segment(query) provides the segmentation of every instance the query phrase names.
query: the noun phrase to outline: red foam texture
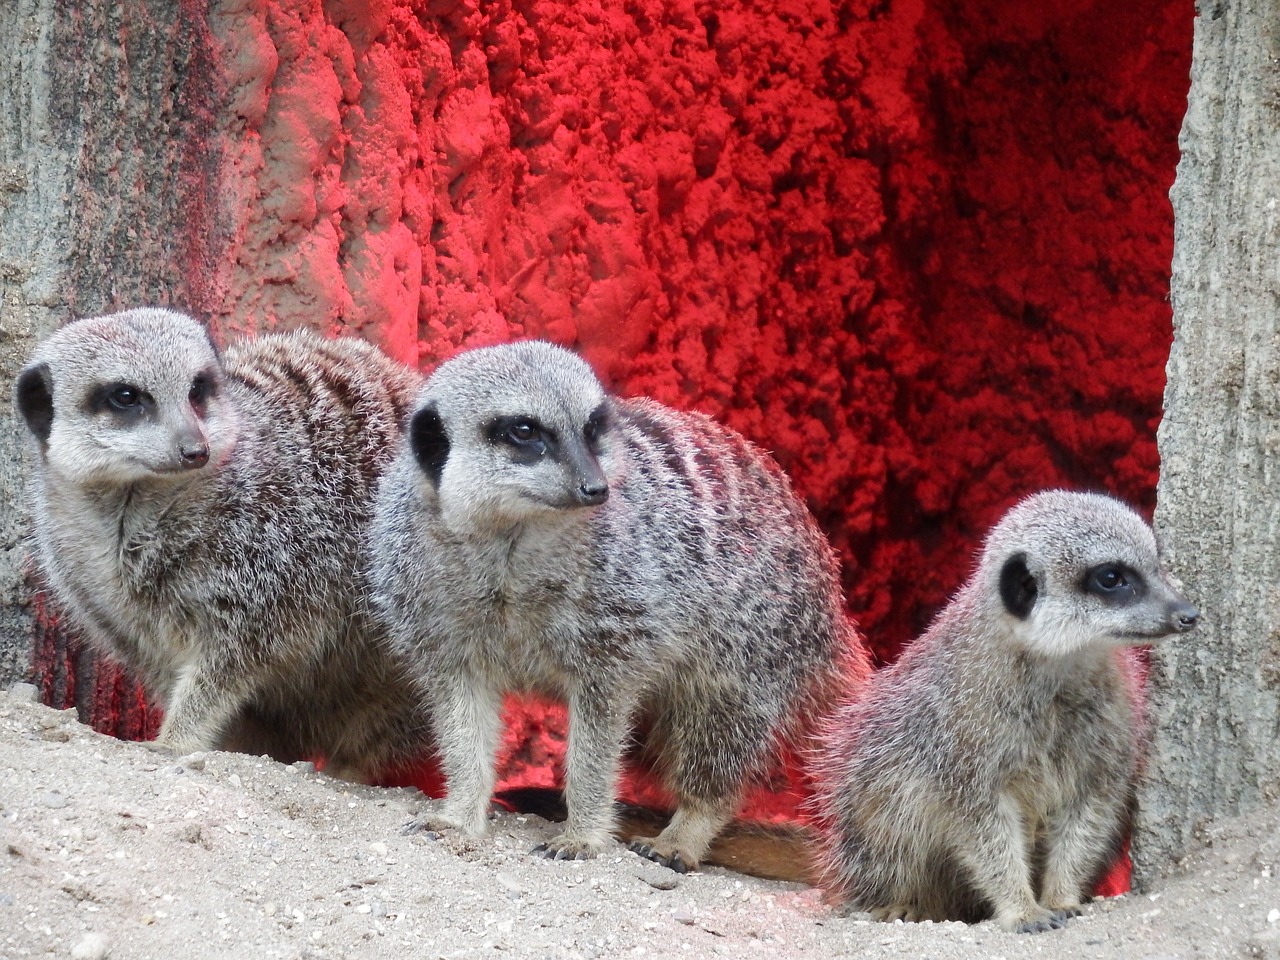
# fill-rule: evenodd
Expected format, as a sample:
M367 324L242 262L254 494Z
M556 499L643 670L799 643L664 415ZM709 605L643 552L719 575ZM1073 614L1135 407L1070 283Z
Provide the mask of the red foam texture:
M233 248L223 274L198 288L196 305L221 334L299 323L361 334L427 369L467 346L542 336L582 350L614 389L713 414L775 453L842 555L848 600L880 662L891 661L965 579L982 534L1017 497L1053 485L1110 490L1150 511L1159 466L1155 441L1170 337L1171 186L1189 71L1194 0L907 2L784 0L732 6L703 0L384 0L268 1L213 25L220 81L234 114L226 136L222 224ZM503 759L506 785L556 783L564 714L514 705ZM112 671L99 668L90 712L95 726L133 737L155 732L155 713ZM35 668L50 702L73 703L76 651L38 638ZM752 794L749 816L795 817L804 785L795 777ZM628 784L634 797L658 797L643 775Z

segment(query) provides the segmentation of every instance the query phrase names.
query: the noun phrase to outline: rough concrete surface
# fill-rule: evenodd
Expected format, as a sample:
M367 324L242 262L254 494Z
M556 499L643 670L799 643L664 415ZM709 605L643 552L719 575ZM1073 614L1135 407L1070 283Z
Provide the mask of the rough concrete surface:
M0 198L0 448L0 676L9 680L30 670L31 626L23 574L21 483L25 430L16 422L9 396L15 376L37 340L68 319L145 303L201 307L221 233L203 221L213 208L207 195L220 155L207 147L209 71L203 21L193 3L185 12L177 0L144 4L94 0L69 5L46 0L6 0L0 12Z
M1250 809L1280 794L1280 478L1280 279L1275 270L1280 241L1280 129L1276 122L1280 21L1271 2L1205 2L1196 21L1191 93L1181 139L1183 153L1172 195L1176 217L1172 291L1176 327L1159 441L1162 459L1156 527L1170 550L1171 566L1205 614L1195 642L1166 644L1153 649L1150 678L1154 743L1149 780L1141 792L1134 861L1139 883L1192 843L1197 823Z
M1248 819L1222 822L1203 837L1205 845L1147 893L1094 903L1062 930L1038 935L1007 935L990 924L884 924L833 916L814 889L742 877L716 868L682 877L621 849L588 862L550 862L527 854L554 829L539 818L498 815L489 838L405 836L399 828L428 802L414 791L353 786L318 775L309 767L215 752L176 758L94 733L67 712L36 705L30 686L19 698L0 693L0 956L152 960L156 958L438 958L757 957L974 958L1044 957L1050 960L1280 957L1280 818L1270 805Z
M5 392L0 404L0 684L25 676L30 667L30 618L25 607L24 552L22 547L23 451L25 430L15 421L8 395L21 364L40 335L54 328L53 317L61 301L65 249L59 242L70 228L67 195L70 165L62 144L51 138L48 121L51 97L43 67L51 44L51 3L40 0L16 0L0 18L0 50L28 50L25 56L0 56L0 384ZM39 143L42 160L38 163L31 143Z

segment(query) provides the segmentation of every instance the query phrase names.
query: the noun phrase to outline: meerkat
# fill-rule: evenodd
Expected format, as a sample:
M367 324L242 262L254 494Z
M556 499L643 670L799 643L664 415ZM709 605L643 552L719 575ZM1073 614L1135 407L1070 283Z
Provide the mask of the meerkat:
M776 742L794 734L807 711L833 691L839 674L867 672L862 644L844 611L834 553L778 465L738 434L702 415L678 412L650 400L609 397L588 364L564 348L534 340L468 351L441 365L427 381L409 421L408 440L380 484L371 532L372 595L395 646L416 667L432 713L447 784L445 806L418 825L485 833L504 693L526 691L565 700L570 714L565 765L567 819L563 832L535 852L560 860L596 856L611 840L616 776L627 736L644 730L644 747L677 801L672 821L656 836L635 838L630 848L679 872L697 867L713 838L733 815L745 783L768 764Z
M285 762L322 755L332 775L363 781L422 750L430 728L411 678L387 649L368 607L358 566L376 478L390 457L422 377L364 343L293 332L234 344L220 357L203 326L184 314L146 308L71 322L41 343L16 381L16 402L37 448L29 488L33 551L43 579L61 608L96 647L128 668L165 710L158 742L180 754L219 748L272 756Z
M1047 490L1018 503L989 533L973 576L894 666L882 671L834 714L815 764L823 882L835 902L885 920L994 920L1007 931L1037 932L1060 927L1075 914L1120 849L1141 758L1144 728L1133 649L1194 628L1199 616L1162 569L1152 530L1132 509L1106 495Z

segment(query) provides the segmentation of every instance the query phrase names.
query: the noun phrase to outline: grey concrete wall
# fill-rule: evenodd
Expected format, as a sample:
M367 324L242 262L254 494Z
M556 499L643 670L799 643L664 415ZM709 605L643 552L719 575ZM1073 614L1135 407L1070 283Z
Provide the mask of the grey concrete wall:
M66 308L70 252L71 204L74 146L58 121L50 66L55 44L51 0L18 0L0 16L0 51L18 51L18 55L0 57L0 379L7 393L0 405L0 683L23 677L29 667L31 626L23 586L22 460L24 432L14 418L9 388L35 340L53 328Z
M1175 333L1159 440L1162 462L1156 525L1171 554L1172 567L1205 614L1198 632L1170 641L1153 651L1150 690L1155 738L1148 780L1141 793L1134 847L1137 880L1146 880L1187 849L1204 819L1240 812L1280 793L1280 405L1280 14L1272 0L1221 0L1202 4L1196 25L1189 106L1181 136L1183 155L1171 195L1176 217L1172 288Z
M174 304L199 310L207 297L201 278L215 275L207 266L216 255L217 233L200 221L217 189L219 155L208 135L218 88L208 56L203 3L160 0L142 2L7 0L0 7L0 180L0 378L6 393L0 404L0 683L25 675L30 661L31 628L23 580L21 466L25 440L8 391L33 343L67 319L141 303Z

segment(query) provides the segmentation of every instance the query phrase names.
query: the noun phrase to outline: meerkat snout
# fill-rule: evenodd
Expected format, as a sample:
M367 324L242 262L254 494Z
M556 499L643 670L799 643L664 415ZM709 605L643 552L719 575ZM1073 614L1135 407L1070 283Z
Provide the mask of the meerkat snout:
M1178 632L1186 632L1195 628L1199 621L1200 613L1198 609L1188 603L1174 604L1170 612L1170 618Z
M196 469L207 465L209 458L209 450L206 442L200 440L193 442L187 442L180 445L179 450L182 466L187 469Z
M570 446L569 459L578 478L578 482L574 492L578 506L587 507L600 505L607 501L609 496L609 484L594 454L588 448L575 444Z
M579 503L584 506L592 506L601 504L607 501L609 493L607 482L583 482L578 489Z

